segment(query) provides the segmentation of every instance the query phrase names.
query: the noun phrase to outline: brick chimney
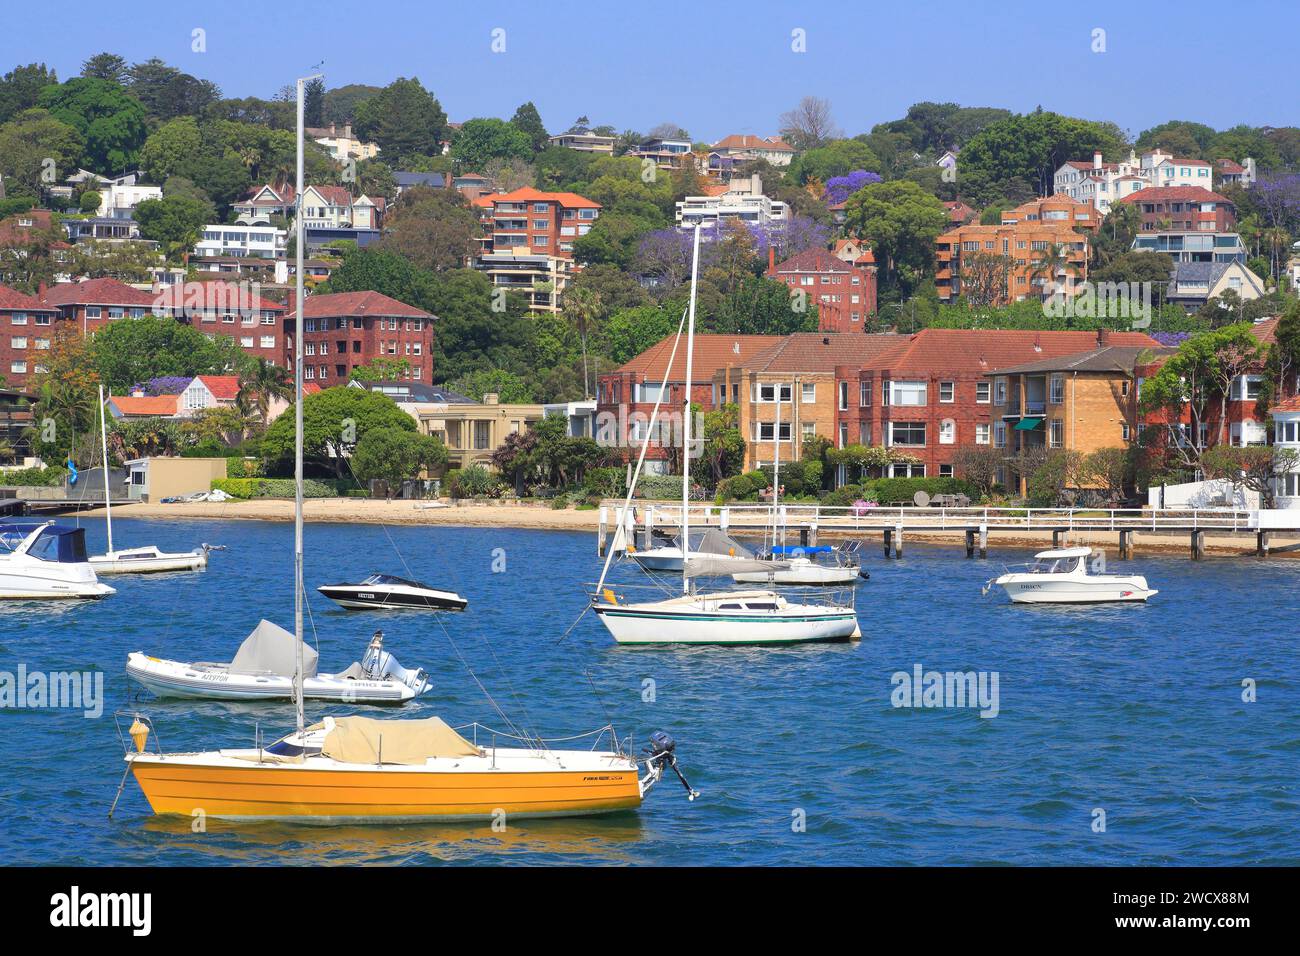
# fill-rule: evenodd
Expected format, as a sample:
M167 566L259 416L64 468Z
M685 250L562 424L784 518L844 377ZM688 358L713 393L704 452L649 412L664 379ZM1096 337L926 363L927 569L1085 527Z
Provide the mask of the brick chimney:
M769 257L768 274L771 275L775 274L775 250L774 246L769 246Z
M1101 151L1095 151L1093 157L1093 165L1094 169L1099 169L1102 167L1103 159Z
M1105 328L1101 328L1097 330L1097 344L1099 348L1108 346L1110 343L1110 330Z

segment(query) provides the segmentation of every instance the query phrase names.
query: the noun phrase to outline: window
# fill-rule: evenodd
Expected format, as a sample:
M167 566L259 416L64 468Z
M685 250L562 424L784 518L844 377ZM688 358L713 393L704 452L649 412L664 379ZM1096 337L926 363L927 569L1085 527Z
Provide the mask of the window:
M894 463L889 468L889 477L902 478L920 478L925 477L925 472L926 466L922 463Z
M990 397L991 383L987 381L982 381L976 384L976 402L980 404L986 404L990 403Z
M940 423L939 432L939 444L954 444L956 440L956 428L954 419L945 419Z
M97 319L101 318L101 308L98 306L87 306L85 310L85 317L88 319Z
M988 445L990 442L990 425L986 423L982 423L975 426L975 443L978 445Z
M801 425L801 434L804 439L815 437L816 433L816 427L814 422L803 422Z
M1002 448L1006 446L1007 436L1007 427L1005 422L995 422L993 432L993 447Z
M890 403L890 384L888 380L882 380L881 394L882 396L882 407L888 407Z
M913 381L901 380L891 382L890 399L890 404L896 406L925 406L927 402L927 383L922 380Z
M27 337L13 337L11 340L12 349L27 349Z
M860 407L868 407L871 405L872 391L871 383L866 381L862 381L859 387L859 403Z
M1300 422L1294 421L1282 421L1275 424L1275 442L1279 443L1295 444L1300 436Z
M955 400L955 383L950 381L948 382L940 382L939 387L939 401L942 403L953 403Z
M34 318L35 325L40 326L47 326L51 324L51 317L48 315L36 315Z
M275 336L261 336L260 341L260 347L266 349L273 349L275 346Z
M953 465L949 464L941 464L939 467L939 478L949 478L954 477Z
M926 424L922 422L891 422L890 427L890 445L900 446L924 447L926 443Z
M1059 375L1053 375L1050 379L1050 395L1049 400L1051 404L1062 404L1064 400L1064 377Z
M839 384L839 410L847 410L848 406L848 381L841 381Z
M871 426L869 422L859 422L859 444L866 446L870 446L871 442Z
M643 402L652 403L669 399L670 388L666 388L660 384L648 384L644 383L640 385L641 396L639 400Z
M775 403L778 386L780 390L780 402L789 404L792 400L792 386L788 384L764 383L758 383L756 387L756 395L754 400L759 403Z
M1007 405L1007 380L1004 378L997 378L994 384L994 404L1001 406Z
M246 348L250 348L254 347L254 337L250 336L243 336L240 340L241 347Z
M14 312L11 317L13 325L26 325L28 321L26 313L20 312Z
M17 360L11 362L10 371L15 374L25 374L27 370L27 364L25 361Z
M806 404L815 402L816 398L816 387L814 383L803 383L801 386L801 401Z
M755 441L773 442L776 431L775 422L755 422ZM789 442L792 434L790 422L782 422L780 426L780 442Z
M1121 427L1121 439L1126 442L1130 440L1131 434L1130 426L1125 422Z
M846 423L840 423L838 430L838 448L842 449L846 447L848 442L848 427Z
M1061 448L1063 444L1064 422L1059 419L1053 419L1050 423L1049 443L1051 448Z
M1121 389L1121 396L1126 398L1129 394L1130 388L1130 382L1127 380L1123 380L1120 387Z

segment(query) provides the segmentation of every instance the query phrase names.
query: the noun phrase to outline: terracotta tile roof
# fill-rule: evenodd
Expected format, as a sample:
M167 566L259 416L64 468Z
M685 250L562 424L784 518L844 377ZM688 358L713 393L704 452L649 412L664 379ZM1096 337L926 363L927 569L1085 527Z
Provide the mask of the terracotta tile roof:
M314 382L305 382L303 385L303 394L314 394L321 391L320 386Z
M776 273L799 273L818 272L848 273L853 270L850 264L827 250L819 248L805 250L776 265Z
M1252 327L1252 334L1256 336L1264 346L1273 345L1276 341L1276 329L1280 318L1275 316L1255 322Z
M228 307L234 309L285 312L287 306L259 296L253 297L247 286L231 280L207 279L203 280L191 280L162 289L157 295L155 301L163 307L177 309L186 308L199 313L207 308Z
M1239 174L1245 172L1245 168L1241 165L1227 158L1222 158L1217 161L1216 166L1221 172L1229 174Z
M891 333L881 334L808 332L791 334L743 364L746 370L768 372L833 372L836 366L862 367L873 364L887 355L894 354L907 343L907 337Z
M739 367L757 353L780 342L781 335L735 335L697 334L694 339L693 380L701 383L709 381L717 371L728 366ZM618 371L643 373L648 381L662 381L676 335L670 335L620 367ZM685 377L685 357L686 349L684 335L667 380L671 382L683 382Z
M325 185L317 185L308 187L333 205L340 206L352 206L353 198L347 188L341 186Z
M236 205L285 205L293 202L296 190L292 184L286 184L282 189L278 190L268 183L252 187ZM256 198L264 191L269 192L273 198L269 197L263 198Z
M162 396L110 396L109 400L123 415L136 417L173 416L178 412L180 395L164 395Z
M156 298L153 294L136 289L113 278L96 278L74 283L60 283L50 286L40 298L50 306L75 305L109 305L153 307Z
M1098 334L1092 331L977 330L930 328L909 336L910 343L877 365L894 373L907 372L928 373L939 370L961 370L981 373L1033 361L1083 352L1098 347ZM1143 332L1110 332L1106 345L1160 348L1160 343Z
M507 193L491 194L485 197L492 202L556 202L567 208L601 208L601 204L571 192L544 192L531 187L523 187Z
M1296 395L1282 401L1274 405L1269 409L1270 414L1278 412L1300 412L1300 395Z
M422 310L375 291L361 291L311 295L306 298L304 305L304 315L308 318L331 317L360 317L369 315L431 319L436 317Z
M7 286L0 284L0 310L32 311L39 312L54 312L55 310L45 305L35 297L22 293Z
M237 396L239 391L239 381L238 376L227 376L206 375L197 377L208 389L217 400L233 401Z
M1163 200L1232 203L1228 198L1199 186L1156 186L1142 189L1122 197L1119 201L1127 203L1136 202L1155 202Z
M1106 345L1086 351L1027 362L1019 365L994 370L986 374L1014 374L1050 372L1084 372L1110 373L1117 372L1132 373L1139 359L1157 359L1173 354L1177 349L1158 347Z
M795 152L794 148L778 138L767 138L759 136L746 134L731 134L713 145L713 149L757 149L774 150L786 152Z

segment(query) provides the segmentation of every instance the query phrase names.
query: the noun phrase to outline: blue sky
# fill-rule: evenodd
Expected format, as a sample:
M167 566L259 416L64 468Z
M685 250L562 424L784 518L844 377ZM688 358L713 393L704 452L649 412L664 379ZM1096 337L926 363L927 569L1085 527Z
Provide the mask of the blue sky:
M595 123L644 131L665 120L681 124L699 141L734 133L775 133L778 115L809 93L830 99L837 122L851 135L903 114L912 102L932 100L1027 111L1037 106L1091 119L1110 119L1134 134L1165 119L1190 119L1221 128L1233 125L1300 125L1300 104L1293 76L1300 7L1294 0L1167 0L1161 3L948 2L822 2L814 10L791 0L756 0L720 5L676 0L432 2L428 0L222 0L201 13L185 3L144 0L117 6L74 0L57 5L8 2L0 42L0 71L41 59L67 78L87 56L107 49L134 61L154 56L220 85L226 96L267 96L322 59L329 85L388 82L399 75L416 76L438 96L452 121L487 115L508 118L525 99L535 102L549 130L562 130L583 113ZM191 51L193 29L206 30L207 52ZM1093 29L1105 30L1105 52L1093 53ZM492 52L493 30L504 29L505 52ZM794 30L804 30L806 53L792 51Z

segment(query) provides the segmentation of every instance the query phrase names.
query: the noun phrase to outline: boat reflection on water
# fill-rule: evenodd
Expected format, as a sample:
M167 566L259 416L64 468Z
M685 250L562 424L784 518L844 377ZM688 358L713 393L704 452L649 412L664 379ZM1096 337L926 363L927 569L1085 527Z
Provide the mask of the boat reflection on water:
M179 816L150 816L139 821L139 827L150 836L164 839L169 852L191 850L204 856L207 862L229 865L267 863L303 866L346 865L420 865L483 862L535 862L539 853L561 858L570 863L632 864L639 861L634 850L646 835L638 812L630 811L597 817L509 820L499 832L487 824L416 824L396 826L308 826L280 823L238 823L209 818L203 824L206 832L194 832L195 820Z

